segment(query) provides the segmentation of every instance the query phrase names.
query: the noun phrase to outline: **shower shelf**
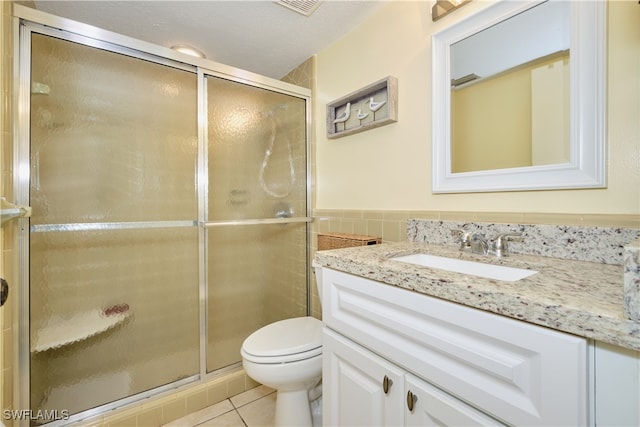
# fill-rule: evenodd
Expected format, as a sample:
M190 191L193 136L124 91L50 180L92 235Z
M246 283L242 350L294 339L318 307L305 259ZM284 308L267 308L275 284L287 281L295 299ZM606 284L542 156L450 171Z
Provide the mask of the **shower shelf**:
M127 305L113 306L122 308L110 311L110 309L97 309L78 314L70 318L63 319L58 317L54 317L49 320L32 341L31 352L36 353L72 344L77 342L82 341L111 329L122 323L131 316Z

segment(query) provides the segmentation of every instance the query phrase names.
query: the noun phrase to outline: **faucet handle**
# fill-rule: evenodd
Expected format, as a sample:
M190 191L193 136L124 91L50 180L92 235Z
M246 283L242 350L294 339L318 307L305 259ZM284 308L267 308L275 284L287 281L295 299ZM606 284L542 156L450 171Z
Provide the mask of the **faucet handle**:
M453 229L451 230L450 231L452 236L457 238L459 242L461 251L471 246L471 233L463 229Z
M520 242L524 240L523 236L521 232L506 232L498 235L494 241L492 246L493 251L497 257L505 257L509 255L508 245L508 241L520 241Z

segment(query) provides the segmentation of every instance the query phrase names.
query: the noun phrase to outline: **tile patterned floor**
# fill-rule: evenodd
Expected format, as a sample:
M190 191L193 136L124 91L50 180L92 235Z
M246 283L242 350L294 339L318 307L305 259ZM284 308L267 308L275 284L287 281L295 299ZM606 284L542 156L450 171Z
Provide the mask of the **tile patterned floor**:
M260 386L194 413L188 415L165 425L165 427L212 427L217 426L240 427L272 427L274 423L274 416L276 393L273 389L264 386Z

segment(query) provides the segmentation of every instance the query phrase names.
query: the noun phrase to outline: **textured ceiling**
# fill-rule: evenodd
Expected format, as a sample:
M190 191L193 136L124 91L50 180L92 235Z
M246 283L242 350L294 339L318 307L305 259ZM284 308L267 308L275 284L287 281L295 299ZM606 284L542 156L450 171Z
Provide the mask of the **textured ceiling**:
M34 1L35 6L39 10L95 26L152 43L168 47L179 44L188 44L205 53L208 59L278 79L282 77L313 54L317 53L356 27L381 5L381 1L325 1L309 18L270 1L166 1L140 0L136 1Z

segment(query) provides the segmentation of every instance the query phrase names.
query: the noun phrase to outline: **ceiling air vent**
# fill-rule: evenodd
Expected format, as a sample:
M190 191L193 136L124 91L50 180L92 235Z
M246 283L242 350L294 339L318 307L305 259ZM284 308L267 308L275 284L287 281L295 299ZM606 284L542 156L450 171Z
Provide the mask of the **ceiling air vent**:
M275 3L288 8L305 16L309 16L315 12L322 2L322 0L280 0Z

